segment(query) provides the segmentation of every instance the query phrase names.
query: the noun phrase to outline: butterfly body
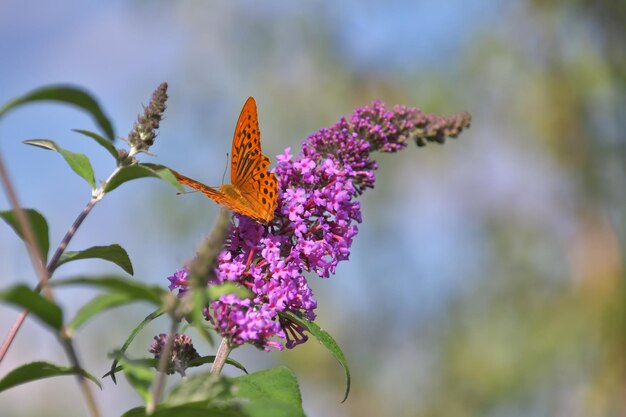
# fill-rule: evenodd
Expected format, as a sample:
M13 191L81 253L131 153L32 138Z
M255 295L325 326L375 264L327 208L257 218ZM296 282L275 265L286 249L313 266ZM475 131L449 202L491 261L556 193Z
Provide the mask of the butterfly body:
M232 184L223 184L217 189L208 186L172 170L179 183L189 186L201 192L218 203L223 205L260 223L267 223L273 219L277 201L277 181L275 175L268 171L269 163L269 158L263 155L260 146L260 136L256 104L253 98L249 97L244 106L239 117L235 131L232 147L231 178Z

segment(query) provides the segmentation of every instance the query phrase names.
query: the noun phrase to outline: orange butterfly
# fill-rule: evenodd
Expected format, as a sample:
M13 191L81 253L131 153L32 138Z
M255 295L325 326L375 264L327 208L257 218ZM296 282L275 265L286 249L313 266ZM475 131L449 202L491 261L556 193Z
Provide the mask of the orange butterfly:
M218 203L253 219L258 222L266 224L273 219L277 203L277 180L274 174L268 171L269 158L263 155L261 150L256 103L253 97L249 97L243 107L238 120L234 134L232 146L231 179L232 184L223 184L217 189L208 186L172 170L178 182L193 188L201 192Z

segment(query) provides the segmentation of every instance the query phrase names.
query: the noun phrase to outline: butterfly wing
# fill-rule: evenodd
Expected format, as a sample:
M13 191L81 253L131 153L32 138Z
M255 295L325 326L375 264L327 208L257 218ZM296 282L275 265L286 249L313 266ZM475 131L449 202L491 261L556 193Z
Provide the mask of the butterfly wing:
M228 204L229 200L221 191L208 186L200 182L188 177L181 174L176 171L170 169L175 176L177 180L180 184L186 185L199 191L215 201L220 204L229 206L229 208L233 208Z
M277 203L277 181L275 175L268 171L270 159L263 155L260 146L260 134L258 126L258 118L255 100L249 96L240 114L236 127L232 146L231 179L232 184L223 184L218 190L172 170L178 182L201 192L218 203L262 223L267 223L273 219Z
M240 113L233 139L232 150L231 183L239 191L249 207L254 212L255 216L245 213L248 216L266 223L273 218L277 202L277 181L275 175L268 171L270 159L262 154L256 104L254 98L249 97Z
M258 124L258 117L256 103L253 97L249 97L241 110L235 130L232 143L231 176L231 181L233 185L240 185L246 181L252 174L254 164L261 154L260 141L260 134Z

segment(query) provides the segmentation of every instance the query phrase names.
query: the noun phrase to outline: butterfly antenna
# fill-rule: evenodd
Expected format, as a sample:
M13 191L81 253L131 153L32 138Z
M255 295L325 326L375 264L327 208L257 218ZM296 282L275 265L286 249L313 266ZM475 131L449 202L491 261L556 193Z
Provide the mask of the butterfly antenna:
M223 174L222 180L222 184L224 184L224 181L229 160L229 155L230 154L226 153L226 162Z

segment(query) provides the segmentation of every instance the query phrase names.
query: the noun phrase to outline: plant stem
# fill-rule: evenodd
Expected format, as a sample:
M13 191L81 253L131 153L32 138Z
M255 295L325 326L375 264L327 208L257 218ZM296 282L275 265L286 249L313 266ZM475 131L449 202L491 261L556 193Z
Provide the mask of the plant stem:
M174 342L175 335L178 327L178 320L172 320L170 331L164 347L161 352L160 355L158 367L158 378L153 387L152 395L146 407L147 414L151 414L155 409L160 400L165 384L166 372L170 364L171 354Z
M47 287L47 281L49 276L44 268L43 254L41 254L36 242L32 228L20 204L13 185L0 154L0 177L13 210L25 240L28 253L34 268L38 276L40 285L44 288L44 292L47 298L51 299L51 295Z
M210 370L211 374L219 375L229 355L232 350L232 347L229 342L227 338L223 338L218 349L211 371Z
M81 374L76 374L77 381L85 398L90 414L94 417L100 417L100 413L88 380ZM67 332L64 325L60 332L60 340L73 366L82 370L78 356L72 342L72 339Z
M11 205L24 236L26 243L26 248L39 279L39 285L45 289L45 294L48 299L53 299L52 293L47 285L47 281L49 276L44 266L42 254L39 251L39 247L36 245L33 231L22 209L6 168L0 153L0 177ZM28 313L25 309L20 314L10 330L0 349L0 361L1 363L13 341L26 317Z
M67 246L86 217L100 199L92 197L88 203L73 223L63 238L49 262L46 268L43 272L45 279L41 279L35 290L39 291L43 288L48 288L47 281L57 267L60 258ZM0 349L0 362L1 362L12 344L24 321L28 314L28 310L22 310L10 330ZM27 225L26 229L21 225L24 230L29 230L32 235L30 224L24 219ZM2 163L0 159L0 175L3 170ZM18 212L25 218L21 209L15 211ZM11 194L9 192L7 186L7 194ZM38 263L34 262L35 266Z
M39 279L38 290L43 289L44 295L47 299L54 301L53 293L48 283L52 270L50 265L56 265L61 254L76 230L74 226L78 227L91 208L79 216L80 221L72 226L66 235L67 240L61 251L57 250L58 255L45 269L43 256L35 242L34 232L20 204L0 154L0 178L4 186L25 239L28 252ZM23 310L11 328L7 338L0 349L0 362L2 361L28 314L28 310ZM100 413L90 388L85 377L81 374L77 374L78 381L92 416L100 417ZM71 339L63 326L60 332L60 338L72 365L77 369L82 369Z
M47 272L51 275L57 267L61 257L77 230L95 205L100 199L92 197L90 200L72 224L59 244L55 252L47 265Z

